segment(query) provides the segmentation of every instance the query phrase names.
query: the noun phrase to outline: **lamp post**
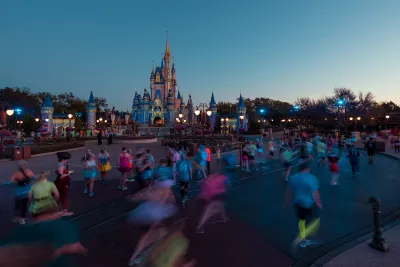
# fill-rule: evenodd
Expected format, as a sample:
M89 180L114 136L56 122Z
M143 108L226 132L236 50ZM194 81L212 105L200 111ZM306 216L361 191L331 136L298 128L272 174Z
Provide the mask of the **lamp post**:
M387 121L390 117L391 116L387 115L385 117L385 125L386 131L388 129L387 126Z
M340 99L338 100L337 101L337 115L338 119L337 117L338 125L338 138L340 138L340 131L341 126L340 121L341 121L340 119L340 115L342 110L342 106L343 107L345 103L344 100Z
M69 113L71 114L68 114L69 122L69 126L72 127L72 121L71 123L73 115L74 114Z
M360 122L361 118L362 117L357 117L355 123L355 130L357 130L357 125L359 120Z
M200 113L201 112L203 114L205 113L208 108L208 105L205 103L200 103L199 106L196 107L196 109L195 113L197 117ZM206 118L203 118L204 115L202 115L201 122L204 123L204 119ZM207 112L208 114L208 111ZM211 113L210 114L211 116Z
M179 119L177 119L177 122L181 123L180 124L179 133L180 131L180 141L182 141L182 136L183 120L183 114L181 113L178 115Z
M240 123L239 128L240 126L239 130L240 134L240 138L242 141L243 137L243 133L244 129L243 130L244 126L243 128L244 124L243 126L244 115L240 115L239 117L240 119Z

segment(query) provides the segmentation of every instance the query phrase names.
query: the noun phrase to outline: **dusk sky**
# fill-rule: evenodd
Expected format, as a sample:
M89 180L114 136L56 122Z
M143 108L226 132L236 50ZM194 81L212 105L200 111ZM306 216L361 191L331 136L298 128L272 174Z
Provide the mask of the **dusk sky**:
M163 1L115 0L45 0L0 0L0 88L7 86L29 87L34 92L48 90L53 93L71 92L80 97L88 98L91 88L95 96L107 97L109 105L122 110L130 109L134 92L149 87L149 78L153 62L159 66L165 47L166 29L168 33L171 53L175 60L178 84L185 101L191 93L195 103L208 102L213 90L217 101L235 101L241 90L244 97L267 97L291 102L302 96L318 97L332 94L333 87L348 87L356 91L373 92L378 100L391 100L400 105L400 0L273 0L200 0Z

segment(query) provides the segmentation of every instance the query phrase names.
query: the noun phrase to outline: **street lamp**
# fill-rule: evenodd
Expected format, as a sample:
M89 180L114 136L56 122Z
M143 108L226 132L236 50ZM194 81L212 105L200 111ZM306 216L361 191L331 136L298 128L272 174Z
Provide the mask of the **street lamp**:
M39 122L40 119L39 118L35 118L35 121L38 122Z
M194 112L197 117L200 113L200 110L196 109L195 112Z
M6 112L6 113L8 116L12 116L14 114L14 110L12 109L8 109Z
M180 114L178 115L180 119L183 117L183 114Z
M340 116L342 109L343 111L342 107L344 107L345 103L346 102L342 99L338 99L340 100L337 100L337 108L338 106L337 113L338 129L338 137L340 137L340 131L341 123Z
M212 111L209 110L206 112L207 116L211 116L212 115Z
M70 125L68 126L72 127L72 123L71 120L72 120L73 114L69 113L71 114L68 114L69 121Z
M349 118L352 122L354 118L352 117Z
M391 116L387 115L385 117L385 127L387 131L387 121L390 117Z
M46 123L50 121L49 120L47 117L45 120Z

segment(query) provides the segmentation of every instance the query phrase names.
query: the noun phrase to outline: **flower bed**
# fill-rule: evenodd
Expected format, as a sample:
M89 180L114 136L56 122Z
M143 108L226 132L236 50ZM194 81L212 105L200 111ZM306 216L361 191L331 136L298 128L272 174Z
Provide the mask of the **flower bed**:
M84 145L86 144L82 141L74 141L70 142L66 142L50 144L46 144L40 145L36 144L31 146L31 153L32 155L53 152L70 149L82 147L86 146Z

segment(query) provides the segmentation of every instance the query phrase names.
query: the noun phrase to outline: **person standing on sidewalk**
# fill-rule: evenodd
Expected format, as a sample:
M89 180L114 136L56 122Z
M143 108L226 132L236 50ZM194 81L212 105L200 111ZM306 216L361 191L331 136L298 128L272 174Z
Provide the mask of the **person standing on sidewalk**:
M306 238L316 233L318 229L320 221L318 217L306 226L306 221L313 217L313 213L314 205L321 209L322 207L320 199L319 183L316 177L310 173L311 165L310 160L299 164L299 173L291 177L288 188L286 192L286 206L292 199L298 219L298 225L299 233L298 237L294 240L293 245L295 246L299 245L304 248L312 243Z

